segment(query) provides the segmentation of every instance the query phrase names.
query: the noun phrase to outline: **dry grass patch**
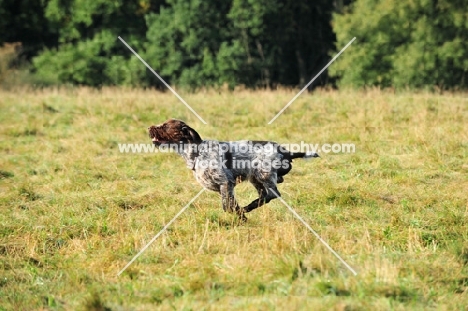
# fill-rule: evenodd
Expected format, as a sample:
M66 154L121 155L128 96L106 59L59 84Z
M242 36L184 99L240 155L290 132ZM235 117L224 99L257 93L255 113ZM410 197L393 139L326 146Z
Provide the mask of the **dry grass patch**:
M468 186L468 102L465 94L397 93L378 91L318 91L303 95L272 125L265 125L295 94L295 90L218 92L210 91L182 95L209 124L205 126L171 94L148 90L71 88L63 89L2 91L0 95L0 151L0 201L2 208L0 219L0 309L105 310L192 309L297 309L350 310L461 309L465 307L468 293L468 205L466 193ZM181 159L171 154L135 154L119 152L118 143L150 143L145 128L170 118L184 119L205 138L225 140L267 139L285 143L355 143L355 154L321 154L322 158L311 161L296 160L293 170L278 188L284 197L359 274L355 278L277 200L253 212L245 225L239 225L234 216L223 212L218 195L206 191L120 278L116 273L201 189ZM255 190L245 183L237 188L240 202L246 204L255 198Z

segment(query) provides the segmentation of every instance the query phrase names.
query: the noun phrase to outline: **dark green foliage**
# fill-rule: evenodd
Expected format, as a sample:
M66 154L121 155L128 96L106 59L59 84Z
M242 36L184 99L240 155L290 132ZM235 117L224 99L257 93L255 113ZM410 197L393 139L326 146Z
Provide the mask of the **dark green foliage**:
M235 0L229 1L174 0L145 2L103 1L52 0L48 3L45 13L48 20L59 33L59 49L46 50L34 60L37 76L45 83L71 83L97 86L112 84L126 85L161 86L160 82L131 53L116 37L121 36L169 83L194 88L227 84L231 87L242 84L251 87L283 85L303 85L315 73L319 71L328 58L327 54L334 40L330 22L333 5L328 1L311 2L306 0L298 1Z
M220 75L216 67L216 59L220 46L228 37L227 20L226 15L229 10L229 2L209 1L198 0L194 1L185 1L171 0L168 7L161 10L160 14L149 14L146 19L148 24L147 41L147 50L144 56L149 62L169 83L197 87L205 85L213 85L219 81Z
M145 20L145 14L152 12L158 12L164 1L153 0L133 2L120 0L111 2L104 0L93 1L63 0L51 0L48 4L45 14L50 23L59 31L59 48L45 51L33 61L38 76L46 83L70 83L97 86L110 84L131 85L141 84L145 69L137 59L130 58L129 50L117 39L119 35L136 50L141 49L145 40L146 25Z
M5 42L22 42L21 57L29 58L35 55L44 47L51 47L57 45L57 31L48 23L45 15L45 11L48 1L44 0L24 0L20 1L14 0L0 0L0 46Z
M242 84L250 87L305 84L314 72L319 70L334 39L329 22L333 6L327 2L312 4L307 1L293 1L235 0L231 2L170 0L166 8L162 9L159 14L152 13L147 16L148 27L146 57L160 74L172 84L194 87L227 85L231 87Z
M335 84L358 87L366 86L430 88L466 88L468 67L468 14L463 1L432 0L399 1L355 0L328 1L324 0L234 0L226 1L204 0L144 0L140 1L74 0L55 0L25 1L0 0L0 45L6 42L21 42L21 49L17 54L21 62L3 62L15 68L25 60L32 60L33 81L42 84L58 84L65 83L96 86L107 85L153 86L165 89L161 82L116 38L121 37L141 55L169 84L191 88L245 85L249 87L274 87L278 85L303 86L318 73L335 53L355 36L357 41L330 67L330 76L325 71L313 85Z
M462 1L449 1L445 0L437 1L420 0L412 1L395 1L357 0L348 8L344 14L337 14L334 18L334 29L337 34L337 49L341 49L353 36L357 37L356 42L341 57L335 66L331 68L331 75L341 78L339 84L343 86L366 86L373 85L385 87L420 87L436 86L440 88L452 88L457 87L464 88L468 87L468 29L466 4Z
M234 0L229 16L233 24L234 41L231 46L243 54L242 66L246 70L240 75L244 80L240 82L247 85L257 84L264 85L304 85L316 73L321 69L328 59L327 53L335 39L330 26L330 20L333 7L331 1L260 1ZM324 74L322 82L326 81Z

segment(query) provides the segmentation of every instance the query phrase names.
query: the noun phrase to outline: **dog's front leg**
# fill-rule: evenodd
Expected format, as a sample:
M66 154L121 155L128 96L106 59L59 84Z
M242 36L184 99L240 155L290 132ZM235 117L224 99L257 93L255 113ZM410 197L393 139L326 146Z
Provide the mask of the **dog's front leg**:
M246 220L246 217L244 216L244 212L241 208L237 202L235 198L234 191L235 184L228 182L220 186L220 193L222 198L222 202L223 210L227 212L234 213L238 214L239 216L242 220Z

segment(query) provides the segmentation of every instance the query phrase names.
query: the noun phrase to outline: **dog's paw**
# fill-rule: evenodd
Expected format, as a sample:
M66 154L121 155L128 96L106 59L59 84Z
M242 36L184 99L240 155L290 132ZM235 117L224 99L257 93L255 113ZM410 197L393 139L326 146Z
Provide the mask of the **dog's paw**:
M239 223L241 224L246 223L248 219L245 215L244 213L240 214L239 213L239 217L238 220L239 218Z

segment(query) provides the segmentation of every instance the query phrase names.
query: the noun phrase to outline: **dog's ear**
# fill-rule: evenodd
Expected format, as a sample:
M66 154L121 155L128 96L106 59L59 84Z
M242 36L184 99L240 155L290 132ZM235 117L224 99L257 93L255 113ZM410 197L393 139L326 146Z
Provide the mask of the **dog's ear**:
M150 138L152 138L156 137L156 126L152 125L153 126L148 127L148 133Z
M186 125L182 127L182 131L184 135L191 138L190 141L196 143L201 143L202 141L202 140L198 133L193 129Z

